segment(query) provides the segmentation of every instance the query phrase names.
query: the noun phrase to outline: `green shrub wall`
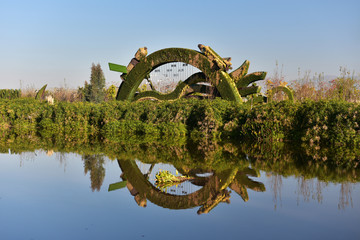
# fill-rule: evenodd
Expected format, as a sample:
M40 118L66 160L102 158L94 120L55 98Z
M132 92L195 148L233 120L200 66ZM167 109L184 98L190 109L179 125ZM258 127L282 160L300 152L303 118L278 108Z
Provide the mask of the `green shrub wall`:
M46 102L29 99L16 99L14 100L0 100L0 131L6 131L21 135L34 133L46 136L60 135L70 139L74 136L96 137L126 140L131 137L156 138L171 137L172 139L185 136L193 138L214 138L279 142L283 141L307 143L316 149L324 145L359 147L360 139L360 116L360 105L355 103L322 101L316 102L310 101L299 103L289 103L285 102L265 104L252 107L218 99L213 101L191 99L168 102L145 101L132 103L119 101L107 102L99 104L80 102L71 103L65 102L59 102L51 105Z
M0 89L0 99L13 99L20 98L21 94L21 90L19 89Z

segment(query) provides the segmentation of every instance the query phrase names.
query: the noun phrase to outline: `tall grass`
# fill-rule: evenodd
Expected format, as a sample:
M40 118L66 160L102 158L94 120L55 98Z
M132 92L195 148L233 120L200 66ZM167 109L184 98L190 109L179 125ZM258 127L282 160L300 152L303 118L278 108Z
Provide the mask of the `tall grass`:
M44 96L51 96L55 101L62 102L81 102L85 101L85 98L82 89L83 88L73 89L70 88L65 85L66 86L57 87L49 89L46 89ZM33 86L28 86L26 87L21 89L21 98L35 98L36 94L39 89L37 89ZM105 101L111 101L115 99L117 89L114 85L110 85L109 88L104 89L105 93Z
M305 71L301 77L299 69L299 76L297 80L286 83L282 68L280 70L277 62L273 76L266 80L266 90L281 85L287 85L293 89L295 99L300 102L308 100L318 101L325 100L332 100L352 102L360 102L360 76L356 76L355 72L350 72L346 67L340 67L340 75L330 80L325 80L324 73L311 75L311 71ZM280 92L275 96L275 100L280 101L285 99L285 96Z

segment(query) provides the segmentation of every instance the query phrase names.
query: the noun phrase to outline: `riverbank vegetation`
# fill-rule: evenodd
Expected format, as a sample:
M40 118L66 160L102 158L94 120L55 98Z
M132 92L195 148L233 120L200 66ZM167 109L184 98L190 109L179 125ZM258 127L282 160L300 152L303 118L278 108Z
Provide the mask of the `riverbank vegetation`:
M153 101L133 102L114 101L116 90L114 85L104 89L104 79L101 69L98 65L93 65L91 81L82 88L71 90L66 87L46 91L44 95L54 97L55 101L35 100L36 91L2 91L1 96L5 96L0 102L0 138L4 145L13 142L17 139L28 138L33 145L42 138L51 143L56 142L68 147L81 145L86 146L93 142L100 142L106 146L112 143L121 143L136 144L164 142L171 146L184 144L189 141L201 143L201 151L196 151L204 160L213 154L213 142L228 141L254 146L296 145L307 156L308 162L324 163L332 165L358 168L360 143L360 101L359 81L343 68L342 75L326 84L320 75L316 82L307 77L292 84L296 101L292 103L284 101L253 105L247 104L240 105L220 99L211 100L183 99L172 101L157 102ZM276 76L267 82L268 87L285 84L282 77ZM272 152L259 147L263 155L272 154ZM101 89L103 94L99 100L94 98ZM275 155L267 159L276 159Z
M57 102L50 104L45 101L38 101L31 99L16 99L12 100L0 100L0 131L13 133L18 135L39 134L47 137L57 135L69 139L80 136L89 137L99 137L112 140L124 140L132 138L146 138L150 140L156 140L164 138L173 138L189 137L193 139L235 139L243 141L247 140L261 142L282 142L305 143L317 150L324 146L356 148L360 146L360 104L341 101L308 101L293 103L284 102L264 104L254 106L240 105L220 99L210 100L185 99L172 102L160 102L148 101L131 103L118 101L104 102L99 104L84 102Z

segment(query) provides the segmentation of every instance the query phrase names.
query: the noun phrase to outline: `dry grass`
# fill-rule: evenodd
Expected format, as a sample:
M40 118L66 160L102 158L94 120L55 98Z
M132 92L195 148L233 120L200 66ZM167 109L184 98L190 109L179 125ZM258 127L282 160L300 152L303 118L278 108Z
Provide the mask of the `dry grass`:
M352 102L360 102L360 76L356 77L354 72L352 73L343 67L340 67L340 76L335 78L330 81L326 81L323 73L312 76L310 71L306 71L301 78L299 70L299 77L297 80L293 81L289 85L294 91L294 96L296 101L315 100L313 101L326 100L338 100ZM267 90L280 85L288 85L282 73L282 66L280 70L277 62L273 76L266 80L266 88ZM274 96L274 100L280 101L285 99L284 93L280 92Z
M34 86L28 86L24 88L21 88L21 97L24 98L35 98L36 94L36 90L37 91Z
M70 89L66 87L62 87L58 88L46 89L45 94L45 96L51 96L53 97L55 101L66 101L71 102L82 101L82 97L78 90L74 89ZM38 90L33 86L28 86L25 88L21 89L21 97L24 98L35 98L36 94Z
M296 101L303 101L309 99L316 101L323 100L338 100L352 102L360 102L360 78L355 77L355 72L351 73L345 68L340 67L340 76L335 78L330 81L326 81L324 78L324 74L315 74L313 78L310 78L310 72L306 73L303 78L295 81L290 85L294 89Z
M59 88L53 88L48 91L47 90L45 95L50 95L57 101L64 101L71 102L82 101L82 96L79 92L78 90L61 87Z

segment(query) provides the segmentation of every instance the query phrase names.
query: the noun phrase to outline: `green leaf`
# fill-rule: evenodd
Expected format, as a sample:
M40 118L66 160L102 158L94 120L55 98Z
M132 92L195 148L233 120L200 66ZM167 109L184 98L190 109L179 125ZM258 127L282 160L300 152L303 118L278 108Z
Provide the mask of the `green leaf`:
M44 96L45 90L47 86L47 84L45 84L37 93L35 97L36 100L41 100Z
M126 66L116 64L112 63L109 63L109 68L112 72L113 71L125 73L127 73L127 69Z

